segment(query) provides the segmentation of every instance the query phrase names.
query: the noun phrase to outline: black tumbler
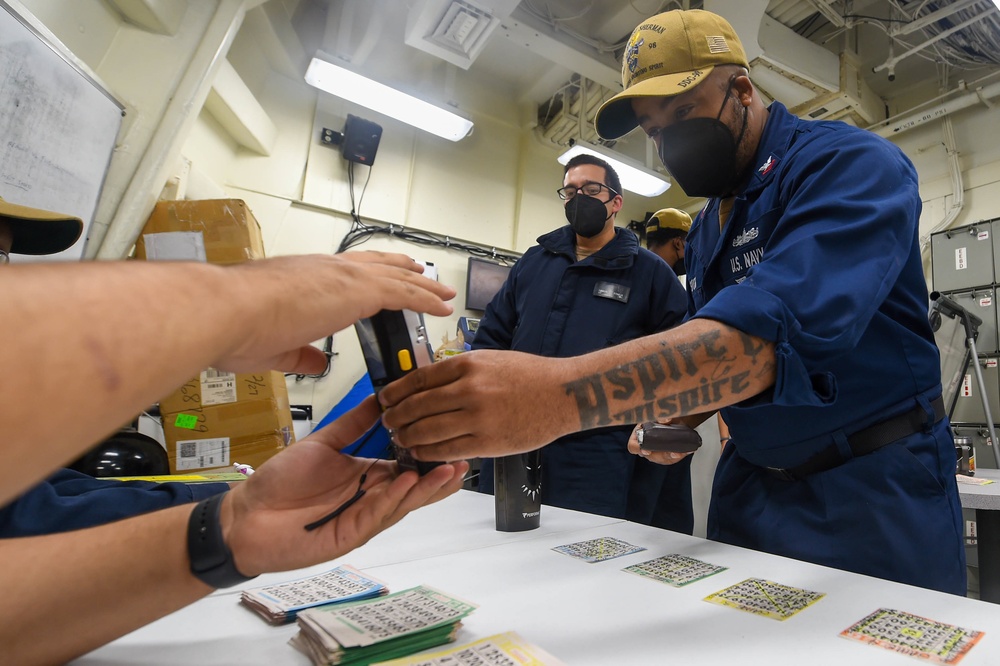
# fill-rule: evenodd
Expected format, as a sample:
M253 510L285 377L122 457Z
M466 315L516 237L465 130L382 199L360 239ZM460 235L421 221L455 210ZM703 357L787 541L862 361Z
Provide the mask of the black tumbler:
M496 458L494 465L494 484L496 523L496 530L511 532L531 530L540 527L541 450L531 452Z

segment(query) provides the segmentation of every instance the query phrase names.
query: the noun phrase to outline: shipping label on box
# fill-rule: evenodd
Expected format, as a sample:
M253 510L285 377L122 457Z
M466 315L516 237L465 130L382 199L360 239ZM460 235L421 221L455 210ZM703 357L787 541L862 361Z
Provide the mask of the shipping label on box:
M136 244L136 258L145 260L166 259L194 259L216 264L231 264L264 257L264 248L259 225L244 201L237 199L193 200L159 201L148 219Z
M188 261L207 262L203 233L199 232L179 232L144 233L143 238L146 260L155 261Z
M174 471L178 471L222 467L228 467L230 463L230 441L228 437L190 440L184 440L176 442L176 457L173 463Z
M201 404L205 406L231 403L237 401L237 374L208 368L200 374Z
M191 379L170 395L159 401L161 414L176 414L181 412L195 410L201 407L238 402L276 399L287 404L287 387L283 373L275 371L259 373L227 373L209 368L199 376Z
M293 442L294 438L287 388L283 373L275 372L234 374L208 371L188 381L176 392L160 401L163 430L172 472L228 466L234 463L258 466ZM219 404L209 404L217 400L231 398L234 389L236 400ZM220 441L224 439L229 442L225 451Z
M198 470L202 471L209 470L232 471L232 465L237 463L258 468L279 452L283 450L290 440L290 428L264 435L255 435L231 438L227 437L206 437L179 441L175 443L168 443L168 455L172 474L182 473Z
M177 414L163 414L164 435L172 473L196 469L209 469L217 467L227 467L235 463L248 464L257 467L292 443L294 439L291 417L287 403L271 399L202 407Z

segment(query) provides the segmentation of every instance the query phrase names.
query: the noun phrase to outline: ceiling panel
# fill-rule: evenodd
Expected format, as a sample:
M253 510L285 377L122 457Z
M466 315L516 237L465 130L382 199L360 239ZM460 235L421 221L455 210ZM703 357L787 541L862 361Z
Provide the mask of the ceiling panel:
M417 16L447 11L455 0L301 0L297 20L309 37L302 44L309 53L318 23L327 26L320 47L384 83L424 92L431 101L456 103L468 113L497 113L496 96L521 107L516 122L529 125L537 121L539 106L551 108L568 86L579 86L580 76L598 82L608 96L619 88L621 45L640 20L662 9L704 6L736 13L741 32L761 23L747 13L767 11L760 19L785 32L770 59L766 52L754 70L767 90L779 99L787 87L788 101L812 116L835 96L841 106L857 106L856 101L816 83L802 67L810 50L824 51L833 66L833 87L840 85L836 72L853 77L849 93L865 97L865 112L831 111L830 117L843 117L861 124L869 123L872 114L901 113L958 85L959 80L974 81L1000 73L1000 14L989 0L773 0L768 3L727 0L549 0L460 0L487 15L493 10L500 21L467 67L455 65L429 51L406 44L407 25ZM939 41L879 71L872 71L933 39ZM740 34L751 52L765 32L758 27L758 34ZM825 98L810 104L808 96L826 94Z

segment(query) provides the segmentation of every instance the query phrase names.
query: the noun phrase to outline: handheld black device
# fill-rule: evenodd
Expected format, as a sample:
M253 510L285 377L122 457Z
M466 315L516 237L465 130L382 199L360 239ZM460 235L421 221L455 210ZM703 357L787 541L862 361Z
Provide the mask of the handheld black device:
M659 451L683 453L693 452L701 446L702 440L698 432L684 424L661 424L653 422L645 422L638 427L637 434L637 439L641 448L648 451Z
M428 339L422 315L409 310L394 311L382 310L371 317L358 321L355 325L371 381L376 395L385 386L415 369L433 363L433 351ZM417 470L421 475L440 464L435 462L424 462L414 459L408 449L398 446L390 432L394 456L401 468Z

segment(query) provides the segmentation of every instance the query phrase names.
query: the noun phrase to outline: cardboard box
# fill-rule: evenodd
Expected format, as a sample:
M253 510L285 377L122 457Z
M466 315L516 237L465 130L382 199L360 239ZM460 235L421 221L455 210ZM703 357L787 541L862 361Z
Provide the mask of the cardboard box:
M232 463L248 464L257 467L295 440L287 390L283 372L237 374L222 372L208 368L159 402L171 473L181 473L198 470L231 468ZM265 257L259 225L244 201L235 199L199 201L162 201L157 203L136 245L136 258L148 260L197 260L220 264L231 264ZM198 315L193 315L191 325L198 325Z
M286 389L266 399L187 409L177 413L162 413L164 433L171 473L184 473L196 470L230 468L234 463L247 464L257 468L294 441L294 434Z
M287 387L283 373L275 371L259 373L229 373L208 368L159 402L161 414L175 414L188 410L198 410L202 408L235 403L276 399L280 402L288 403Z
M219 264L231 264L264 257L264 249L259 225L244 201L236 199L191 201L187 200L160 201L156 205L136 243L135 258L146 260L193 260Z

